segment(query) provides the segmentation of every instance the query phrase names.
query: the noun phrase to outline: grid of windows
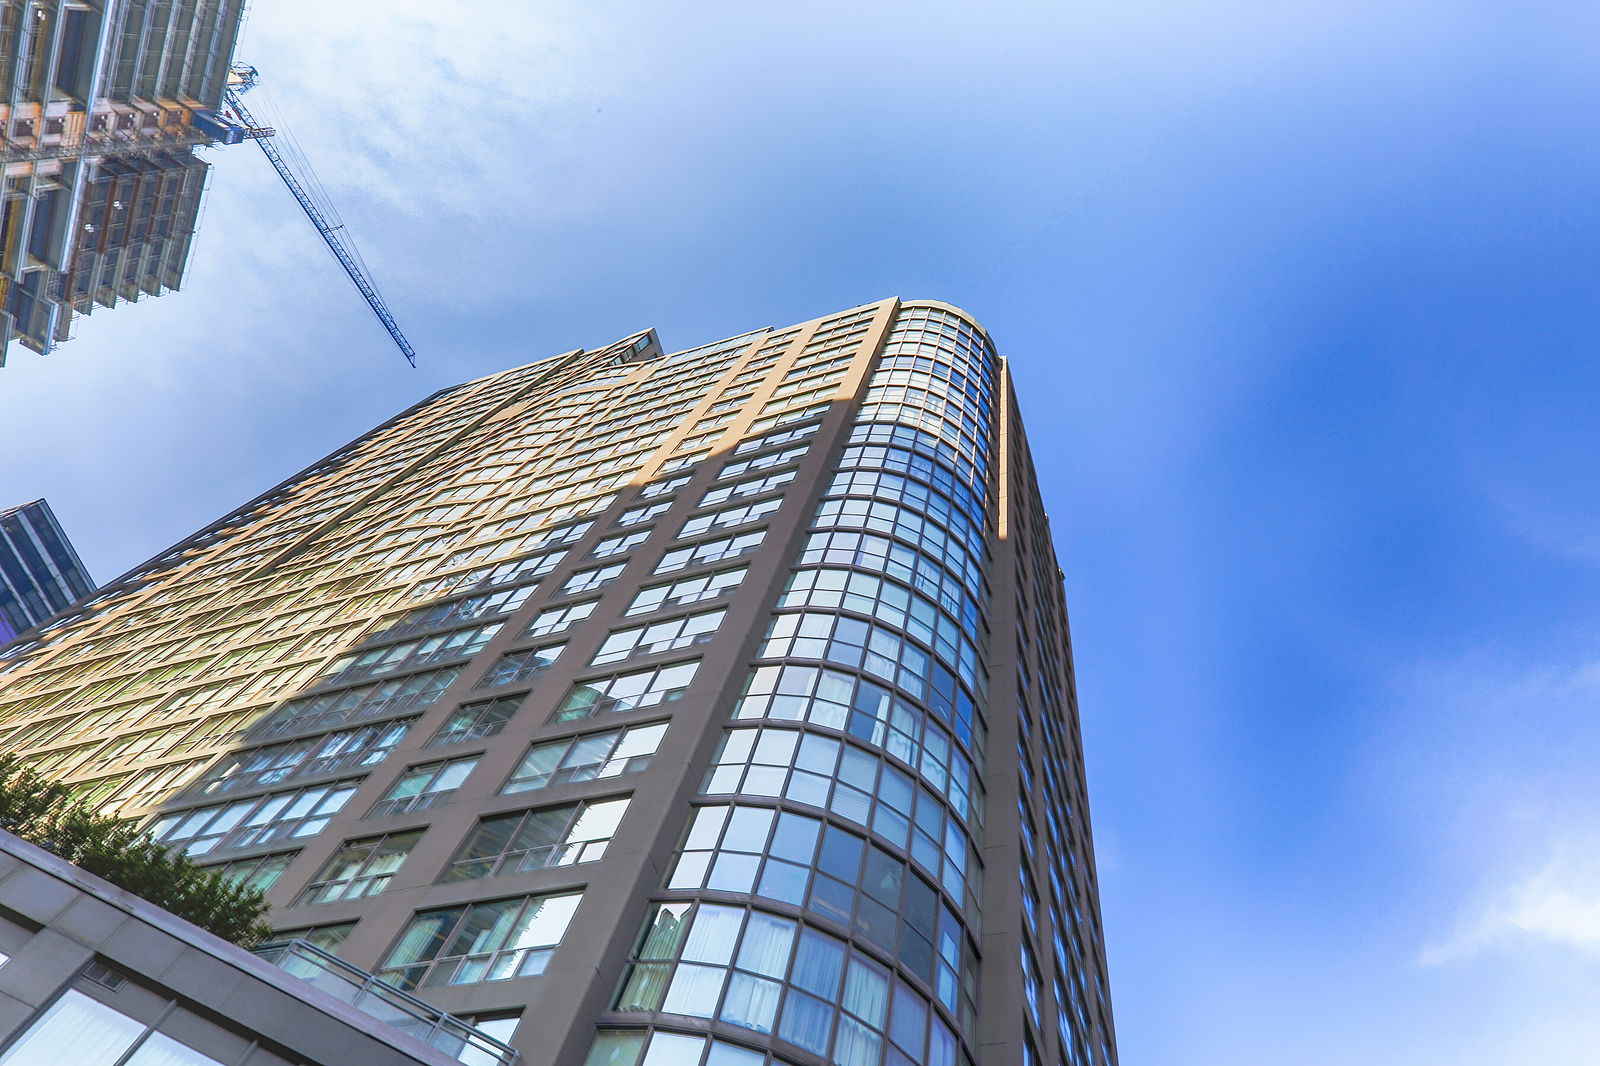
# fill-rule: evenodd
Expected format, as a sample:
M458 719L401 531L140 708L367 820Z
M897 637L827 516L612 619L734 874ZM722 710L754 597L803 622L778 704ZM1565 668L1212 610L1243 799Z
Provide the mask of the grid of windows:
M828 568L797 570L791 577L779 602L779 608L811 607L846 610L871 616L898 629L927 646L978 693L987 688L986 676L980 664L977 647L969 638L958 615L942 612L934 601L875 575ZM977 609L973 604L971 619L977 621Z
M348 722L426 708L436 701L461 672L461 666L452 666L405 677L291 700L249 731L254 740L291 732L323 728Z
M662 903L654 907L614 1007L619 1011L673 1014L712 1019L767 1034L841 1066L873 1066L906 1060L924 1066L971 1066L952 1029L917 988L843 940L789 918L759 910L708 903ZM903 1060L887 1058L896 1049Z
M962 826L975 826L982 807L972 807L968 791L973 786L964 759L947 747L937 754L957 760L958 773L936 761L934 752L923 751L923 784L874 753L834 738L787 728L731 728L725 736L703 790L708 795L736 794L782 798L821 808L872 830L903 849L935 876L943 876L950 891L959 900L965 872L975 868ZM956 810L948 816L940 795Z
M352 682L417 668L444 660L469 657L483 648L500 628L500 623L493 623L347 655L331 665L324 679L329 684Z
M375 764L383 761L406 736L417 718L408 718L377 724L371 724L324 735L258 748L227 758L195 785L192 791L200 795L211 795Z
M839 614L809 611L778 614L774 616L758 656L769 659L793 657L822 660L839 665L859 668L896 685L917 699L924 698L933 661L928 654L890 629Z
M358 781L345 781L286 792L280 792L164 815L153 824L151 832L157 842L173 846L182 845L188 855L198 855L229 848L238 848L312 836L320 832L355 792Z
M780 901L836 923L857 939L876 946L929 986L947 1009L959 1015L970 1032L975 1011L977 965L960 917L940 896L938 889L891 852L817 818L759 807L714 805L698 808L683 848L666 884L669 889L731 892Z
M642 771L647 767L668 727L665 721L534 744L500 791L507 793L535 790L554 785L608 778Z

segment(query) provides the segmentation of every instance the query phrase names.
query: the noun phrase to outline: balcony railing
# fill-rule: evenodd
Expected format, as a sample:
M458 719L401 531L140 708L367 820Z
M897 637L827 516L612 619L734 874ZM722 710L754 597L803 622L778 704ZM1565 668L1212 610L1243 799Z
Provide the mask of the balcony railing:
M385 981L302 940L275 941L253 949L255 954L290 974L307 981L336 998L406 1034L463 1061L496 1066L515 1066L520 1054L510 1046L483 1033L461 1019L436 1008Z

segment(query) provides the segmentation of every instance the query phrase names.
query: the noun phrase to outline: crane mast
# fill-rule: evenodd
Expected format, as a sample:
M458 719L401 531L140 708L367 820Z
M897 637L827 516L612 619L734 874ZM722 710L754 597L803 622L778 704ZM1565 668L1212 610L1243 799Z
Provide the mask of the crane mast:
M332 225L274 144L271 130L258 124L243 102L242 95L255 85L258 76L254 67L242 66L233 67L225 95L228 106L238 120L247 127L278 175L293 195L325 243L411 365L416 366L415 353L365 271L353 249L337 232L340 227Z

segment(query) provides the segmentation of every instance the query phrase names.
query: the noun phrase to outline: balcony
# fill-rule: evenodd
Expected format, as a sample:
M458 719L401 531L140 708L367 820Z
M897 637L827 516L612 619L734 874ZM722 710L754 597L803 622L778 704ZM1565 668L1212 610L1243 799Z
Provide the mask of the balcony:
M301 940L274 941L254 949L255 955L348 1004L427 1045L474 1066L515 1066L520 1056L515 1049L484 1034L461 1019L440 1010L365 971Z

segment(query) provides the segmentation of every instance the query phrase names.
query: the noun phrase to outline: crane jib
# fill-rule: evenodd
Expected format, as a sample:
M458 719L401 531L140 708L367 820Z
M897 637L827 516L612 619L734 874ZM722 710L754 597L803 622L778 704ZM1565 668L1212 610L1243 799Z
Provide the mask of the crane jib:
M331 224L272 142L273 137L269 134L253 138L302 209L345 272L411 365L416 366L415 353L352 251L338 235L336 226ZM241 122L252 131L265 130L255 120L241 100L239 91L230 87L225 94L230 108Z

